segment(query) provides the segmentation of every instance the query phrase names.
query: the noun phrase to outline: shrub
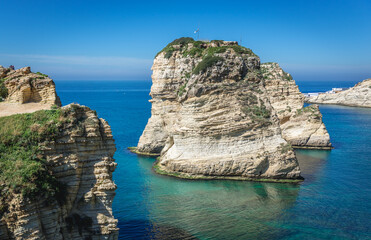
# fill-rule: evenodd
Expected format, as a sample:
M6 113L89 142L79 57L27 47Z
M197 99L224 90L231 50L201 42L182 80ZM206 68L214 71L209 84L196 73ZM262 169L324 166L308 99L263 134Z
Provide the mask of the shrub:
M35 73L37 74L44 77L48 77L48 75L38 72Z
M4 81L5 83L5 79L0 79L0 102L8 96L8 90L5 86Z
M271 113L264 105L258 106L259 105L255 105L251 106L243 107L242 110L244 113L249 115L253 117L254 118L259 118L261 119L270 118Z
M29 114L19 114L0 118L0 193L0 201L2 201L12 193L20 193L25 197L30 199L43 196L47 198L53 197L54 199L62 201L64 196L63 192L65 189L50 172L47 166L46 161L42 156L39 146L40 142L52 140L57 136L61 122L61 110L44 110Z
M193 71L194 74L200 74L198 73L203 72L208 68L212 66L216 63L224 60L222 57L214 56L207 55L195 68Z
M158 53L157 52L156 58L160 53L165 52L165 58L170 58L175 50L174 45L181 45L181 48L189 43L195 42L193 38L187 37L182 37L178 39L176 39L170 43Z
M51 106L52 111L53 110L56 110L60 108L60 107L54 104Z
M230 46L236 53L241 54L247 54L256 56L252 51L251 49L243 47L244 46L237 45L233 45L235 46Z

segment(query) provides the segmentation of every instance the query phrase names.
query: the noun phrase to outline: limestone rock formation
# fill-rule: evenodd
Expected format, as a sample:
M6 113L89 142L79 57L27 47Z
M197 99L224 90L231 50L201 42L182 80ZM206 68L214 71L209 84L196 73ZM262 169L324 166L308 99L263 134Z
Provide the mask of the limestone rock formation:
M103 239L118 239L117 220L113 218L111 205L115 194L116 185L112 182L112 173L116 166L113 157L115 150L115 146L110 127L105 120L98 118L95 112L86 107L72 104L57 110L47 110L51 111L60 111L60 116L58 120L58 131L53 139L49 139L39 143L41 158L46 159L47 168L51 175L66 186L65 193L58 198L39 196L31 199L11 190L3 189L1 200L0 205L0 239ZM30 126L32 131L40 132L45 130L45 126L34 124Z
M16 70L0 67L0 90L1 98L6 101L0 103L0 202L0 240L11 239L97 239L118 239L117 221L112 214L112 203L116 187L112 180L112 173L116 166L113 157L116 150L110 127L106 121L97 117L96 112L86 107L74 104L51 110L52 105L60 106L61 102L56 94L54 82L44 74L31 72L29 67ZM25 112L29 114L16 114Z
M186 38L181 38L171 43L158 54L154 60L151 91L152 115L139 141L136 152L143 154L149 153L161 155L155 168L157 172L188 178L264 179L300 179L300 171L296 157L291 147L282 137L279 122L275 111L270 102L260 69L260 59L249 49L239 46L236 42L218 41L204 42Z
M14 70L10 68L5 68L0 65L0 79L2 79L3 84L7 90L5 102L22 104L27 103L37 103L44 104L50 106L54 105L61 106L60 100L56 93L54 81L47 76L47 75L39 73L32 73L30 67L21 68L21 69Z
M304 95L299 91L298 87L290 74L286 73L277 63L263 63L261 66L261 71L263 75L268 96L271 103L279 119L283 138L293 146L301 148L331 149L330 137L322 120L322 116L317 105L308 106L304 108Z
M305 101L309 103L328 104L361 107L371 107L371 79L367 79L355 85L355 86L349 89L336 93L327 93L319 94L318 96L314 96L306 97Z

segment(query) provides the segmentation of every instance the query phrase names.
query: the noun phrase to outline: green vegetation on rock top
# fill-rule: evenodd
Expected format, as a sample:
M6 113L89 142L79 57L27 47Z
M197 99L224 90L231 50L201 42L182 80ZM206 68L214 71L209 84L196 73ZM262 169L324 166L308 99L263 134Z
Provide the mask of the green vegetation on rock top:
M48 77L49 76L40 72L36 72L36 74L37 74L44 77Z
M43 110L32 113L24 114L18 114L0 118L0 207L12 193L19 194L31 199L37 197L54 197L57 199L62 199L60 195L62 193L63 187L50 172L40 150L40 143L53 140L58 134L59 130L63 123L64 119L63 114L65 114L64 110L59 109L57 110Z
M247 54L251 55L256 56L252 51L253 50L238 45L224 46L214 47L206 46L212 43L222 44L224 42L221 40L213 40L209 42L201 41L196 41L192 38L188 37L183 37L178 39L177 39L170 43L155 56L157 57L160 53L165 52L165 58L170 58L174 51L180 51L184 57L189 56L195 56L199 57L216 53L223 53L228 49L232 49L238 54ZM188 43L192 43L193 47L188 50ZM177 47L174 46L177 45Z

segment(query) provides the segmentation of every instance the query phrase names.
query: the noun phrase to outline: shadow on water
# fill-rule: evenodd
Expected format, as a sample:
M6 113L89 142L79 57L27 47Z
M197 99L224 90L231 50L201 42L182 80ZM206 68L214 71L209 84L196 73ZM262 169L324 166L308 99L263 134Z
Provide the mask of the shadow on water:
M317 173L326 165L331 153L331 150L308 150L296 149L295 151L299 164L301 171L301 175L305 178L305 182L303 183L309 183L315 181L318 175Z
M145 182L147 191L145 204L148 211L148 219L158 226L169 226L177 231L188 232L200 239L247 239L259 238L262 233L270 238L277 238L289 234L284 230L275 227L268 223L280 217L285 211L294 205L301 185L295 184L261 183L248 181L208 180L189 181L155 174L151 169L155 158L139 157L138 155L137 159L141 170L146 178Z

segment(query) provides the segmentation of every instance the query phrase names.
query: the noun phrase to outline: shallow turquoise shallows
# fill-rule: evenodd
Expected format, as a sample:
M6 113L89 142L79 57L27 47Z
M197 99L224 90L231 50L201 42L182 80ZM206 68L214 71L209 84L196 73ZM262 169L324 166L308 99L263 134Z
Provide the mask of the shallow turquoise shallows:
M98 82L68 81L57 81L57 90L64 105L75 101L96 110L100 116L108 121L112 128L117 147L115 158L118 166L114 174L114 180L118 187L113 206L114 215L119 221L120 239L371 239L371 109L320 105L324 121L330 134L335 149L331 151L299 150L297 154L305 181L300 184L263 183L230 181L190 181L157 175L151 169L154 158L139 157L129 152L127 147L136 145L150 115L149 91L151 83L147 81L136 82L104 81ZM326 90L337 85L307 83L298 84L303 92ZM344 87L354 85L347 82Z

